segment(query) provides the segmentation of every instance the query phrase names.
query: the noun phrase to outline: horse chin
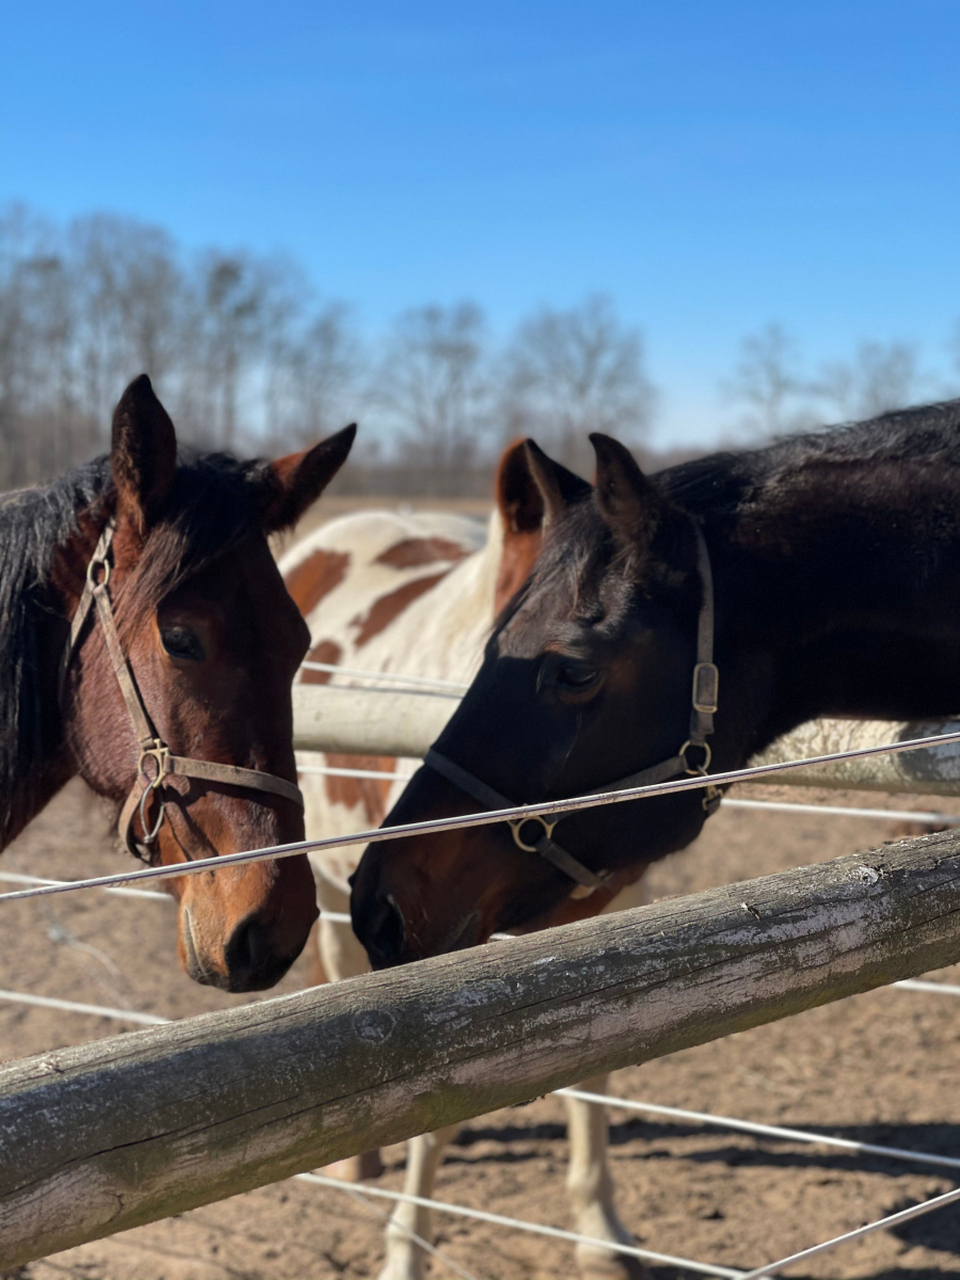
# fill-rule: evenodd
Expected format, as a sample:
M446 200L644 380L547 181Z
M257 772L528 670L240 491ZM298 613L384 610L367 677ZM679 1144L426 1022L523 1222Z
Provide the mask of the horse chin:
M486 939L481 939L481 913L477 908L464 914L454 925L436 949L437 954L447 953L471 947Z

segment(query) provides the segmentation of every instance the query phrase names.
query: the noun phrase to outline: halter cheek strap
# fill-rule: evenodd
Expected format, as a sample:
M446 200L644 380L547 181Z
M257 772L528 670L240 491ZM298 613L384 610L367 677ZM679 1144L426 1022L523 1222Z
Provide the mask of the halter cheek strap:
M593 795L609 794L620 790L662 782L682 774L707 776L712 754L706 738L714 731L713 717L717 710L719 674L713 659L715 616L712 572L708 549L699 522L691 516L697 543L698 568L702 589L697 631L697 659L693 673L690 717L688 735L675 756L587 793ZM608 872L592 872L553 839L553 831L563 814L553 820L539 815L531 818L508 820L514 841L523 850L537 853L587 891L573 890L573 896L583 896L606 883ZM516 802L503 795L432 747L423 763L490 810L513 807ZM712 814L720 804L721 793L717 787L708 784L704 790L702 805L707 814ZM529 823L540 823L543 834L531 844L521 838L521 831ZM691 750L700 751L701 759L695 764L687 755Z
M111 519L104 528L87 569L85 586L71 623L70 634L61 659L59 679L60 700L62 704L68 671L86 621L94 608L101 625L108 651L137 739L139 751L135 783L122 808L117 832L128 851L142 860L149 861L149 854L144 853L155 841L165 819L164 782L172 775L194 778L282 796L303 808L303 796L296 785L273 774L243 767L173 755L155 730L139 693L130 664L124 653L117 629L108 588L112 564L111 547L116 523ZM149 830L146 813L147 804L152 793L158 800L159 812L153 827ZM134 819L139 814L143 834L138 837L134 830Z

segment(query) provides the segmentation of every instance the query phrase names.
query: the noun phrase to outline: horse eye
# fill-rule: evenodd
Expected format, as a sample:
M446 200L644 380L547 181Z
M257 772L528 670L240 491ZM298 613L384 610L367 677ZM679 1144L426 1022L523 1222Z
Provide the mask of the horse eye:
M161 630L161 639L165 649L173 657L198 661L205 660L205 654L201 641L194 631L185 626L178 625Z
M587 688L599 677L599 672L595 669L581 663L569 662L562 662L559 666L556 673L556 680L557 684L573 689L580 690Z

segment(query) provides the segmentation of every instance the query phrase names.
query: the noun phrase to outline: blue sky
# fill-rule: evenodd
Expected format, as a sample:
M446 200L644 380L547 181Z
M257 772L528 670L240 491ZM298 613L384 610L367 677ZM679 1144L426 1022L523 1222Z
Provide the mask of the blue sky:
M657 442L712 439L732 417L717 388L734 363L742 334L779 319L795 334L810 360L849 356L860 341L901 339L919 344L928 366L948 371L947 342L960 314L960 112L960 6L954 0L659 3L561 2L351 3L49 3L6 5L0 35L0 202L18 198L60 219L100 209L158 221L185 244L289 250L305 262L324 294L354 301L360 321L373 332L404 306L476 298L499 335L539 303L569 305L593 290L610 292L624 317L645 332L650 375L662 390Z

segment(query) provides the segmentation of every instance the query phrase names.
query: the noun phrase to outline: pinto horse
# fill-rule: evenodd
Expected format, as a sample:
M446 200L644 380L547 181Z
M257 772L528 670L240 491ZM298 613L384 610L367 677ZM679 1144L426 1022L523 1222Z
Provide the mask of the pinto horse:
M301 840L304 828L292 746L291 681L308 646L308 630L287 593L268 546L267 535L292 525L344 463L354 437L352 426L310 450L267 464L215 455L178 456L174 427L144 375L127 387L114 414L111 452L49 485L0 497L0 848L5 847L75 773L119 808L121 840L144 860L169 865L217 854ZM317 913L309 863L303 856L164 881L179 904L178 955L194 979L232 991L261 990L276 983L301 951Z
M288 589L312 630L309 658L319 663L465 682L477 671L493 620L527 578L539 551L544 508L522 444L505 450L496 478L496 506L485 533L476 522L452 514L363 512L331 521L294 546L279 563ZM568 1180L579 1229L588 1235L627 1239L613 1208L612 1185L601 1155L606 1123L602 1108L569 1098L570 1168ZM301 778L308 835L349 834L380 822L404 784L386 779L303 773ZM311 854L320 908L319 945L324 972L331 981L365 972L370 964L350 926L328 918L349 909L348 877L357 867L360 845ZM399 1204L386 1232L386 1258L379 1280L422 1280L426 1254L409 1233L430 1238L431 1214L423 1205ZM418 1197L431 1197L438 1167L455 1127L413 1139L409 1144L404 1191ZM304 757L302 764L366 769L371 772L413 771L414 762L326 754ZM382 1169L377 1151L339 1163L332 1171L350 1179L374 1176ZM332 673L304 667L299 682L326 684ZM606 892L588 905L591 913L614 895ZM636 899L619 897L611 908L636 905ZM571 903L549 923L571 918ZM610 1275L608 1267L591 1274Z

